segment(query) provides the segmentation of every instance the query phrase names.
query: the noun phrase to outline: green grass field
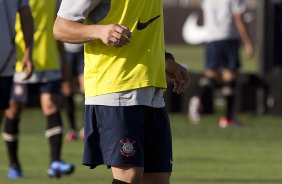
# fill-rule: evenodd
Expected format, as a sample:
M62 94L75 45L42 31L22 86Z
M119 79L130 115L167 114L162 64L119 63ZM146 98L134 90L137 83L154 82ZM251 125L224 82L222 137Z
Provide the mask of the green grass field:
M240 114L240 118L244 123L244 127L232 127L225 129L219 128L217 123L219 114L204 116L200 125L191 125L184 114L170 114L173 135L174 153L174 170L172 176L172 184L275 184L282 183L282 127L281 118L277 118L268 116L257 116L250 114ZM45 120L39 109L26 109L24 112L21 125L20 157L22 162L24 173L24 178L19 181L14 181L6 179L7 167L7 158L3 142L0 143L0 184L46 184L58 183L61 184L94 184L106 184L111 182L111 172L103 166L98 167L98 169L91 170L81 165L81 161L83 145L81 141L73 142L64 142L63 155L63 159L76 164L76 171L73 175L56 180L48 178L46 172L49 161L49 152L48 145L43 133L45 125ZM82 119L82 114L78 111L78 119Z
M200 125L194 125L190 124L185 114L170 114L173 137L174 153L174 168L171 181L172 184L282 184L282 123L281 118L266 116L257 116L253 114L240 114L239 117L244 123L244 127L232 127L225 129L219 128L217 123L220 113L203 117L202 121ZM0 140L0 184L80 184L107 184L111 182L111 172L102 165L93 171L81 165L83 146L82 141L72 142L64 142L63 153L63 160L76 164L76 171L73 175L56 180L57 179L49 179L46 172L49 164L49 154L48 143L44 136L44 132L46 121L39 109L34 109L30 108L25 110L22 117L21 128L20 150L19 155L22 163L24 174L24 178L19 181L14 181L6 179L8 164L5 146ZM184 64L188 64L192 72L201 72L203 69L203 49L200 45L196 47L171 45L166 49L175 53L176 60ZM256 59L248 61L242 52L242 57L244 61L243 72L256 72ZM82 113L78 110L77 119L82 123Z

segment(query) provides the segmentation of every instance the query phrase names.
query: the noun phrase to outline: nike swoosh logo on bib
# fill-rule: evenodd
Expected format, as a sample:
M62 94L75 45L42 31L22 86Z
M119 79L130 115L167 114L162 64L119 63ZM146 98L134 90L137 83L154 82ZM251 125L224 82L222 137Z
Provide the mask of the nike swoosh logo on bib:
M137 30L142 30L148 27L149 23L150 24L160 17L160 15L159 15L155 17L154 17L147 21L143 23L139 22L141 21L139 19L137 25Z

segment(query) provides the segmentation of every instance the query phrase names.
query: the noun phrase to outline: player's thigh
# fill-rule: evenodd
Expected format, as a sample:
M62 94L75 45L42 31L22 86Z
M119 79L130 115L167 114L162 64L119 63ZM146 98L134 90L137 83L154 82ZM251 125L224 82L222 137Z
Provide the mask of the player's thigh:
M143 184L169 184L170 182L170 180L171 172L161 172L157 173L144 173L143 178Z

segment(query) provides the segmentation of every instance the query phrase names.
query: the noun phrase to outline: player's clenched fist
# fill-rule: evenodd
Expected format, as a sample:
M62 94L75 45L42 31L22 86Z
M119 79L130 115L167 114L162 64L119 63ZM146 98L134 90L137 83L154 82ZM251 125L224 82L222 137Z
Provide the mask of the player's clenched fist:
M131 34L130 30L126 27L122 25L118 24L112 24L108 25L101 25L99 33L101 33L100 36L99 36L103 43L107 44L105 45L110 45L114 47L121 47L128 44L129 43L131 38Z

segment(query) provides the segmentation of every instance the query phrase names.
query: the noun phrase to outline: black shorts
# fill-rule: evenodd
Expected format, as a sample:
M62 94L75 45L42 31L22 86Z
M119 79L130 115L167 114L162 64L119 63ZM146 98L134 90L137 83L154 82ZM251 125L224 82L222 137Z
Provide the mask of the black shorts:
M84 128L85 132L83 164L92 168L102 164L110 166L139 167L143 167L145 172L172 172L172 143L169 119L165 108L154 108L146 106L129 106L121 107L103 106L87 105L85 108L85 117Z
M239 45L239 40L225 40L223 41L214 41L207 44L206 49L206 64L205 64L207 69L219 70L224 69L228 69L232 71L236 71L239 69L240 65L239 53L239 49L240 43Z
M32 83L28 84L24 83L25 84L19 83L14 83L12 91L12 99L18 102L25 104L32 100L31 98L35 98L39 96L40 94L45 93L57 94L61 94L61 80L55 80L57 81L52 81L44 83Z
M11 91L13 82L13 78L12 76L10 77L0 77L0 109L3 110L7 109L9 106L9 99L10 101Z

